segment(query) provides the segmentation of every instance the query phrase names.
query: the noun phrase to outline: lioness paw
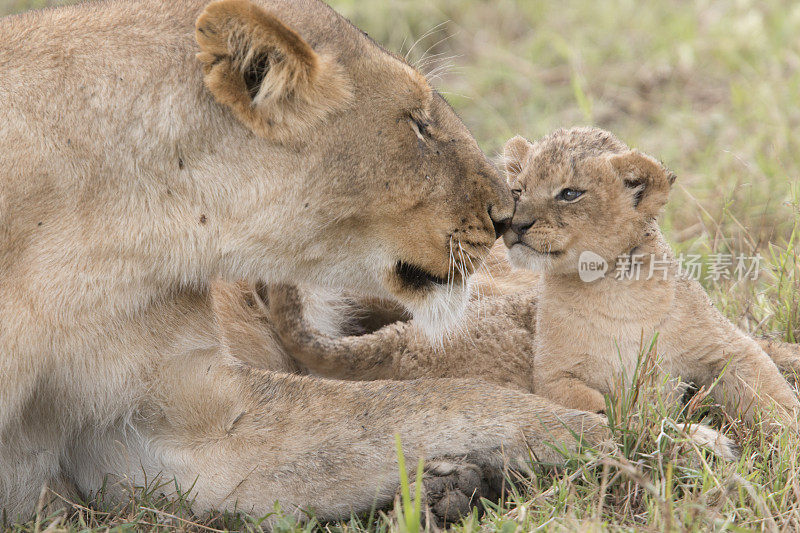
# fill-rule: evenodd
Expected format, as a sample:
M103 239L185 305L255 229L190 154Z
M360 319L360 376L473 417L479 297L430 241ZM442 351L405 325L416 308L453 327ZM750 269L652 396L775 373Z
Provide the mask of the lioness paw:
M502 477L499 471L488 473L477 465L456 459L441 459L427 462L424 470L421 490L423 506L422 520L430 527L443 528L468 515L474 507L480 505L480 498L495 499L499 496ZM415 488L412 484L411 493Z

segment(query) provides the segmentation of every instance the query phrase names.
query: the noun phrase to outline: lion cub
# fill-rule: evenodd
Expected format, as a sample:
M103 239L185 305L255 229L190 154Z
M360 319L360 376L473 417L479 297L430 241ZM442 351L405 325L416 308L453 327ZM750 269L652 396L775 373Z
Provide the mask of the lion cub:
M729 410L752 422L755 407L760 405L788 425L797 427L800 402L770 357L756 341L735 327L716 310L699 283L683 274L656 222L676 177L653 158L629 148L608 132L590 127L559 131L533 144L518 136L506 145L506 170L517 204L511 228L503 237L512 265L541 271L534 364L534 391L570 407L593 411L605 409L605 396L618 382L632 379L643 346L655 338L663 372L711 388L713 396Z
M518 271L526 287L512 294L475 299L468 308L466 330L435 347L415 332L413 324L399 322L364 336L330 337L317 333L304 322L297 298L288 287L274 287L270 293L271 319L284 346L312 372L343 379L407 379L429 376L474 376L506 386L528 390L573 408L599 412L605 410L605 396L621 384L629 385L642 351L654 338L662 373L708 387L722 405L751 422L757 405L789 426L797 427L800 403L780 370L796 374L800 369L797 346L755 341L718 313L698 282L684 277L656 222L675 177L653 158L630 149L609 133L592 127L558 131L533 144L518 136L506 143L505 168L518 204L510 228L503 237L511 264L541 273L537 278Z

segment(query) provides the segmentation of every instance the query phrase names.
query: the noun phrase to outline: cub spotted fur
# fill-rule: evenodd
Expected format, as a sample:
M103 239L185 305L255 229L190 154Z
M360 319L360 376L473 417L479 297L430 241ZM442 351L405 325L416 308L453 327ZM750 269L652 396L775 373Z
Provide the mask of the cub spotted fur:
M720 380L711 393L732 412L751 422L757 406L787 425L797 428L798 400L776 363L794 380L800 370L800 351L796 345L754 340L737 329L715 309L698 283L679 275L671 251L655 221L665 202L674 176L651 157L629 149L611 134L598 129L581 128L557 132L533 144L520 137L510 140L505 151L506 171L518 203L511 227L503 236L512 265L541 272L537 278L496 268L504 287L517 276L518 285L513 294L475 299L468 308L466 330L437 347L415 333L412 323L395 323L368 335L333 338L313 332L297 311L300 307L288 287L274 287L270 293L272 319L287 350L312 372L349 379L408 378L423 376L478 376L486 380L531 391L577 409L603 411L606 405L604 396L633 375L643 344L656 337L661 371L707 387ZM590 251L608 262L610 274L592 283L581 281L578 270L580 253ZM641 278L615 279L616 262L632 255L645 258ZM665 275L647 278L650 255L669 265ZM489 295L499 284L487 283L482 291Z

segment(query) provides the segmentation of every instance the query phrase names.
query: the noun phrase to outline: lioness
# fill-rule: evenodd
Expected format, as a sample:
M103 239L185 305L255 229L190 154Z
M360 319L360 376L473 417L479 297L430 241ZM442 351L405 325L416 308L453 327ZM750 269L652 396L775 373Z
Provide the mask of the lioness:
M600 416L562 408L534 396L466 380L365 383L343 383L255 369L239 361L218 334L208 284L214 278L323 284L400 301L431 331L458 320L467 297L466 278L479 263L514 209L512 195L455 114L417 71L380 47L319 0L138 0L112 0L24 14L0 20L0 325L0 507L8 518L25 517L36 503L42 487L91 495L106 483L109 495L160 475L193 492L195 511L236 508L264 515L279 501L287 512L314 511L322 519L338 518L390 502L399 483L393 434L400 433L411 466L424 456L430 477L493 469L528 456L530 446L547 455L546 439L574 445L573 430L594 443L607 437ZM453 246L468 259L453 273ZM455 476L468 482L456 487L471 495L475 476Z
M715 309L697 281L680 275L674 258L656 222L675 177L649 156L631 150L609 132L590 128L561 130L533 144L518 136L507 143L505 150L506 170L518 203L510 230L503 235L512 265L542 272L538 278L518 274L515 293L475 300L468 308L468 330L437 346L418 334L410 323L395 323L368 335L336 337L316 332L303 316L295 291L287 287L273 287L268 294L271 321L285 348L308 370L321 375L354 379L406 379L424 376L472 376L535 393L577 409L601 412L607 407L604 395L634 378L640 354L656 336L661 371L707 387L720 380L711 393L730 410L751 421L756 405L773 411L784 424L798 428L798 400L775 363L795 380L800 373L800 351L796 345L754 340L737 329ZM609 264L608 275L591 283L582 281L579 274L580 253L589 251ZM633 256L641 259L640 276L616 277L617 263ZM650 261L661 260L665 272L649 275ZM515 276L498 268L498 276L507 284ZM723 442L717 451L730 457Z

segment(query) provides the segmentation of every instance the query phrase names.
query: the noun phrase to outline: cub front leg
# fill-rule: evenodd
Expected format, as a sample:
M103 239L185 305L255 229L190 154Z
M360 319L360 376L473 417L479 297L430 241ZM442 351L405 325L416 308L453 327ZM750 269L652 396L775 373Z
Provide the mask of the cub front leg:
M270 513L277 500L285 511L301 516L308 510L321 519L339 519L390 504L400 484L395 449L395 433L400 436L409 469L414 470L420 457L428 463L429 493L436 493L435 481L448 473L434 473L432 465L462 461L496 477L505 465L523 468L530 451L543 461L559 462L564 460L551 446L575 449L574 432L591 444L601 444L609 439L604 417L559 407L538 397L468 380L438 380L347 382L268 372L249 367L209 349L178 357L160 367L150 380L150 396L129 421L133 432L118 426L88 442L85 456L73 458L84 491L98 490L106 474L138 484L157 475L176 480L181 487L194 487L195 512L235 508L259 515Z
M536 394L544 397L568 408L597 413L605 413L606 405L605 398L601 392L593 388L578 378L573 376L558 375L550 378L545 377L537 378L535 389Z

